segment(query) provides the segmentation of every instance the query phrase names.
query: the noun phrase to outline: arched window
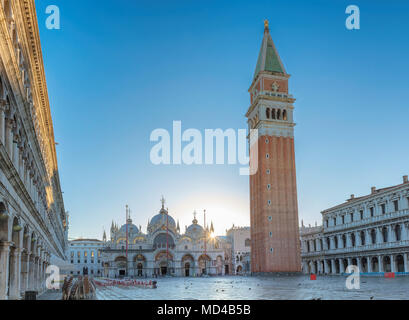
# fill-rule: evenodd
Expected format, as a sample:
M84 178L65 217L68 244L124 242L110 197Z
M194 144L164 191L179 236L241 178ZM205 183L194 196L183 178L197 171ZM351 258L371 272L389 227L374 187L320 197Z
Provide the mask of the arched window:
M386 227L383 227L382 230L383 242L387 242L388 240L388 231Z
M331 249L330 244L330 238L328 237L326 238L327 248L328 250Z
M365 245L365 241L366 243L365 238L365 233L366 232L362 231L360 233L361 240L361 244L364 245Z
M343 248L347 247L346 246L346 236L344 235L342 235Z
M355 247L355 235L353 232L351 235L351 239L352 247Z
M372 244L375 244L376 242L376 233L375 229L372 229L371 232L371 236Z
M250 239L247 238L245 241L245 245L246 247L250 247L251 243Z
M279 109L277 109L277 116L276 114L277 120L279 120L281 119L281 110Z
M335 235L334 240L335 247L337 250L338 246L338 237L336 236Z
M286 121L287 121L287 112L285 109L283 112L283 120Z
M307 246L307 252L310 252L310 245L309 241L306 242Z
M401 227L399 224L395 226L395 229L396 241L400 241L401 239Z
M272 119L276 119L276 110L274 109L272 109L271 116Z
M270 117L270 108L266 108L266 118L269 119Z

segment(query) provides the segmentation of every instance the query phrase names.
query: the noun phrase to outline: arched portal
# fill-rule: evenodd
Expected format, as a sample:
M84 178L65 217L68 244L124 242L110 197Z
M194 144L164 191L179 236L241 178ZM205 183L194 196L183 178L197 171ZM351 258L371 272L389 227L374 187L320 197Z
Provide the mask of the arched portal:
M183 256L181 262L181 267L183 271L182 271L184 276L188 277L192 275L193 275L194 265L194 257L189 254L187 254Z
M239 265L236 270L236 274L242 274L243 269L241 265Z
M223 260L222 256L218 255L220 256L217 256L216 261L216 270L218 275L222 275L223 271Z
M134 256L134 265L135 271L134 269L134 274L139 277L143 276L143 271L145 267L146 261L146 260L145 256L141 254L138 254Z
M210 267L211 263L211 258L207 255L203 254L199 257L198 261L199 269L199 274L203 275L209 274Z
M171 268L173 261L173 256L168 251L168 255L166 251L160 251L155 257L155 265L156 263L155 273L163 276L167 275L171 273Z
M125 256L119 256L115 258L114 262L117 269L117 275L120 277L122 277L126 276L127 266L127 260Z

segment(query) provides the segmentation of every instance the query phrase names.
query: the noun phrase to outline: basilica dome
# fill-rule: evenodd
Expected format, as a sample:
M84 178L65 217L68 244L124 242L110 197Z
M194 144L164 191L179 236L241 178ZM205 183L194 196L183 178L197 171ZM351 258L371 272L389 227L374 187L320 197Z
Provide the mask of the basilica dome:
M132 225L132 221L128 221L128 224L123 224L119 230L120 233L126 234L126 229L128 226L128 234L135 234L139 233L139 229L133 223Z
M186 230L185 234L191 238L199 238L203 236L204 235L204 231L203 227L199 225L197 220L196 217L195 217L191 224Z
M174 230L176 229L176 224L174 219L169 215L168 216L168 211L164 209L163 205L159 213L152 218L149 223L148 228L150 232L154 232L159 229L168 226L169 229Z

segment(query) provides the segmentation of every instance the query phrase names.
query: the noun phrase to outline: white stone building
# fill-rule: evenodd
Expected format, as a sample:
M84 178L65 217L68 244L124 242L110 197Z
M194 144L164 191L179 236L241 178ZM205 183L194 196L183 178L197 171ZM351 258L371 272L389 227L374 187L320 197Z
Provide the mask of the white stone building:
M103 275L110 278L127 277L149 277L157 275L187 276L214 275L224 275L224 251L219 240L213 236L213 226L204 228L200 225L195 217L190 226L186 228L185 232L181 234L179 224L168 214L168 210L164 208L164 201L162 198L162 207L159 213L152 218L148 223L146 235L140 228L133 224L131 219L127 218L127 223L119 227L113 223L111 227L110 240L104 242L102 253Z
M311 228L301 227L302 265L303 272L310 273L341 274L345 272L348 265L355 265L359 267L361 273L388 272L409 272L409 186L408 177L404 175L402 184L381 189L372 188L370 194L362 197L357 197L353 195L344 203L323 211L322 213L323 225Z
M250 227L235 227L234 224L232 228L226 231L226 236L230 239L231 245L232 255L233 273L238 275L247 274L251 274L251 248Z
M68 218L65 212L59 177L54 136L40 41L34 0L0 0L0 155L0 299L19 299L25 291L30 290L41 292L45 289L46 270L52 260L64 261L67 247Z
M100 240L96 239L76 239L69 242L69 250L67 254L69 261L73 267L70 271L70 275L82 275L86 274L97 277L103 275L103 270L101 256L101 251L103 248L104 243Z

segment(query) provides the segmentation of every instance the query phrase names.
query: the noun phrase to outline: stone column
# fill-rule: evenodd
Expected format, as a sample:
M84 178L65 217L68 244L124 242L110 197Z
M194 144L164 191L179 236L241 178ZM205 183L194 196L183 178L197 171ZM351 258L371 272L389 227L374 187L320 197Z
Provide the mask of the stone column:
M6 131L5 124L5 112L6 108L5 101L0 101L0 144L1 142L4 146L5 144L5 129Z
M35 262L34 255L33 253L29 255L29 267L28 282L28 286L29 290L34 290L34 278Z
M402 223L404 224L401 224L401 239L404 240L409 240L409 236L408 229L406 223Z
M347 233L346 236L346 247L352 247L352 233Z
M383 243L382 229L378 227L377 229L376 227L376 243Z
M18 144L18 142L14 142L13 140L13 154L12 158L15 168L19 175L20 175L19 164L19 159L20 155ZM18 140L18 137L17 138Z
M332 274L336 274L336 272L335 259L331 259L331 264Z
M394 230L394 226L390 225L387 226L388 234L388 242L395 242L396 240L396 238Z
M36 276L35 287L37 291L40 291L40 284L41 278L40 280L41 270L40 266L41 264L41 260L40 256L38 256L36 262Z
M10 260L11 258L10 265L10 282L9 295L9 299L16 300L20 299L20 292L21 260L21 249L17 248L16 249L12 249L10 252Z
M403 257L404 259L404 269L405 267L404 271L408 273L409 272L409 268L408 253L404 253Z
M7 299L8 288L9 270L10 243L8 242L1 242L0 245L0 300L4 300Z
M359 257L357 257L357 265L360 273L364 272L363 271L362 263L362 259Z
M371 229L367 229L366 232L366 244L372 244Z
M5 146L10 158L11 159L12 159L13 149L13 134L12 129L14 121L13 119L8 118L6 119L5 128Z
M378 262L379 268L379 272L384 272L383 267L383 258L382 256L378 256Z
M352 259L351 258L347 258L348 266L347 267L352 265Z
M397 272L396 270L395 259L394 255L390 255L391 271L392 272Z
M344 271L345 273L345 268L344 266L343 259L339 259L340 273L341 275Z
M367 267L368 273L371 273L372 271L372 259L371 257L367 257Z
M327 274L328 274L328 265L327 260L324 260L324 273Z
M21 284L20 289L21 287L21 292L26 292L24 291L28 290L29 286L28 279L29 281L29 253L25 252L22 254L21 267Z

